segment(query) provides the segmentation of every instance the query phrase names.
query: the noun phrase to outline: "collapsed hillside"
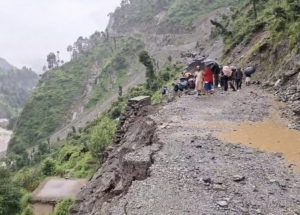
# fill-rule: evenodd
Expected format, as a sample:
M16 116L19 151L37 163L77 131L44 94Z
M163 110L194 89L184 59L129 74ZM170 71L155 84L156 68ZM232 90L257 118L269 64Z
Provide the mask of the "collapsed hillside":
M23 108L33 89L36 85L39 78L37 74L30 69L25 68L24 66L21 70L9 64L5 59L0 58L0 118L11 118L17 116Z
M113 147L108 148L104 154L105 162L79 194L76 201L71 210L72 215L102 215L109 214L114 215L129 214L232 214L298 214L300 193L299 174L293 171L281 154L277 153L262 152L251 148L251 143L244 142L248 147L238 144L229 143L220 138L218 134L236 131L234 136L239 135L236 129L241 125L250 121L253 126L268 118L271 111L278 111L268 94L256 89L257 94L252 92L253 88L248 88L238 92L229 92L225 94L218 90L213 97L197 99L193 96L185 95L175 101L159 107L145 107L138 110L134 108L139 106L129 104L121 118ZM300 132L293 147L299 146ZM272 123L284 123L273 121ZM267 140L261 137L261 141ZM269 132L266 130L258 132Z

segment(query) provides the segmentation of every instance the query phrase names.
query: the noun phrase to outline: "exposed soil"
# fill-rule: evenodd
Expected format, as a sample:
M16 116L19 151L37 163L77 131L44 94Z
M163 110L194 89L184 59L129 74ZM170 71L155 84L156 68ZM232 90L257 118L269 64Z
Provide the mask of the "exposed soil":
M248 88L238 92L223 92L217 91L212 97L199 97L185 95L179 99L160 108L148 117L157 124L155 135L158 142L163 144L163 148L154 154L147 178L139 180L133 180L131 186L120 194L111 196L106 202L101 193L92 192L88 198L81 199L75 205L82 208L71 214L92 215L108 214L112 215L155 214L233 214L268 214L273 215L300 214L300 173L289 163L294 161L290 155L283 150L286 144L298 150L298 142L294 142L273 134L285 128L286 122L278 119L274 120L273 113L277 110L277 106L270 102L270 96L259 90ZM106 179L96 174L88 185L91 188ZM283 130L283 136L295 135L298 139L299 132L292 130ZM268 126L259 127L260 124L275 122L276 132ZM132 161L144 158L143 153L138 153L143 147L134 152L136 156ZM126 141L130 141L131 135L138 134L130 130L125 135ZM248 138L243 138L244 135L250 135L251 145ZM268 150L269 151L259 151L257 147ZM111 161L105 163L106 168L110 165ZM87 193L84 189L80 196ZM278 122L282 125L277 128ZM249 128L249 133L244 130ZM102 203L98 204L101 197ZM230 143L230 141L242 143ZM139 125L143 124L139 120ZM261 135L261 139L256 138ZM270 143L274 141L274 146ZM265 142L268 135L269 139ZM232 132L236 132L234 136Z

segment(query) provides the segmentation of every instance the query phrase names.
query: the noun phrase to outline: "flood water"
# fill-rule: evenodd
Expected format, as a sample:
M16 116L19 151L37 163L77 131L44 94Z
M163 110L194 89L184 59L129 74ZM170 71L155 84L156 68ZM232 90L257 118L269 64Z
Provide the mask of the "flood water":
M262 122L246 122L239 125L226 127L229 129L224 130L217 135L219 139L223 140L227 142L235 143L239 143L262 150L272 152L277 152L282 153L287 160L291 163L295 164L300 168L300 132L295 130L289 129L284 121L281 120L278 115L273 113L269 119Z

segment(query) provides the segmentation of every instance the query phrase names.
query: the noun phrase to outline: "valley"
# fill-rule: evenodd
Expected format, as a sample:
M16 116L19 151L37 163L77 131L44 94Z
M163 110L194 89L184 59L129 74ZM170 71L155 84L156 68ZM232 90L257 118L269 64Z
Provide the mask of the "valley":
M54 215L193 214L245 214L296 215L300 213L299 169L300 165L300 83L299 22L299 0L217 0L213 1L199 0L138 0L122 1L120 5L110 14L106 30L96 32L87 37L80 37L66 49L71 55L70 61L64 62L59 61L59 51L47 55L48 68L44 67L44 72L39 79L30 68L18 69L0 58L0 99L0 118L9 119L0 130L0 160L6 164L0 170L0 214L19 215ZM197 92L192 89L175 92L175 88L190 63L196 60L192 55L201 58L211 59L218 64L244 68L251 66L256 68L249 87L242 84L242 89L234 92L215 86L212 95L196 96ZM162 95L161 87L167 87L167 95Z

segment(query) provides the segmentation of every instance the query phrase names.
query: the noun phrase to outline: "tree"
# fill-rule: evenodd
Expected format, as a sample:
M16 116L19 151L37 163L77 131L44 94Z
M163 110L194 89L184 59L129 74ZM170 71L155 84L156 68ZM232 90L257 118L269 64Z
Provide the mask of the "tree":
M156 77L153 63L152 59L146 51L143 51L139 53L139 60L146 68L146 77L147 79L146 88L150 90L155 91L159 88L158 87L157 77Z
M254 18L257 19L257 11L256 6L257 0L252 0L253 8Z
M43 161L42 166L42 171L45 176L50 176L54 175L56 167L56 163L55 162L52 158L47 158Z
M57 56L56 67L58 67L60 62L59 55L59 53L61 52L57 51Z
M49 69L53 68L56 64L57 63L56 59L56 55L52 52L47 56L48 67Z
M12 181L8 170L3 168L0 168L0 214L6 215L14 215L19 213L21 209L20 201L22 196L22 195L19 190Z
M42 69L44 73L45 71L46 73L47 67L45 65L44 65Z
M72 59L72 54L73 48L70 44L67 48L67 51L70 52L70 56Z
M114 135L116 126L115 123L108 118L103 118L105 119L102 119L100 124L95 127L92 132L91 135L90 139L87 144L89 149L92 153L93 156L100 159L101 157L101 153L103 153L108 146L112 144L112 139Z

